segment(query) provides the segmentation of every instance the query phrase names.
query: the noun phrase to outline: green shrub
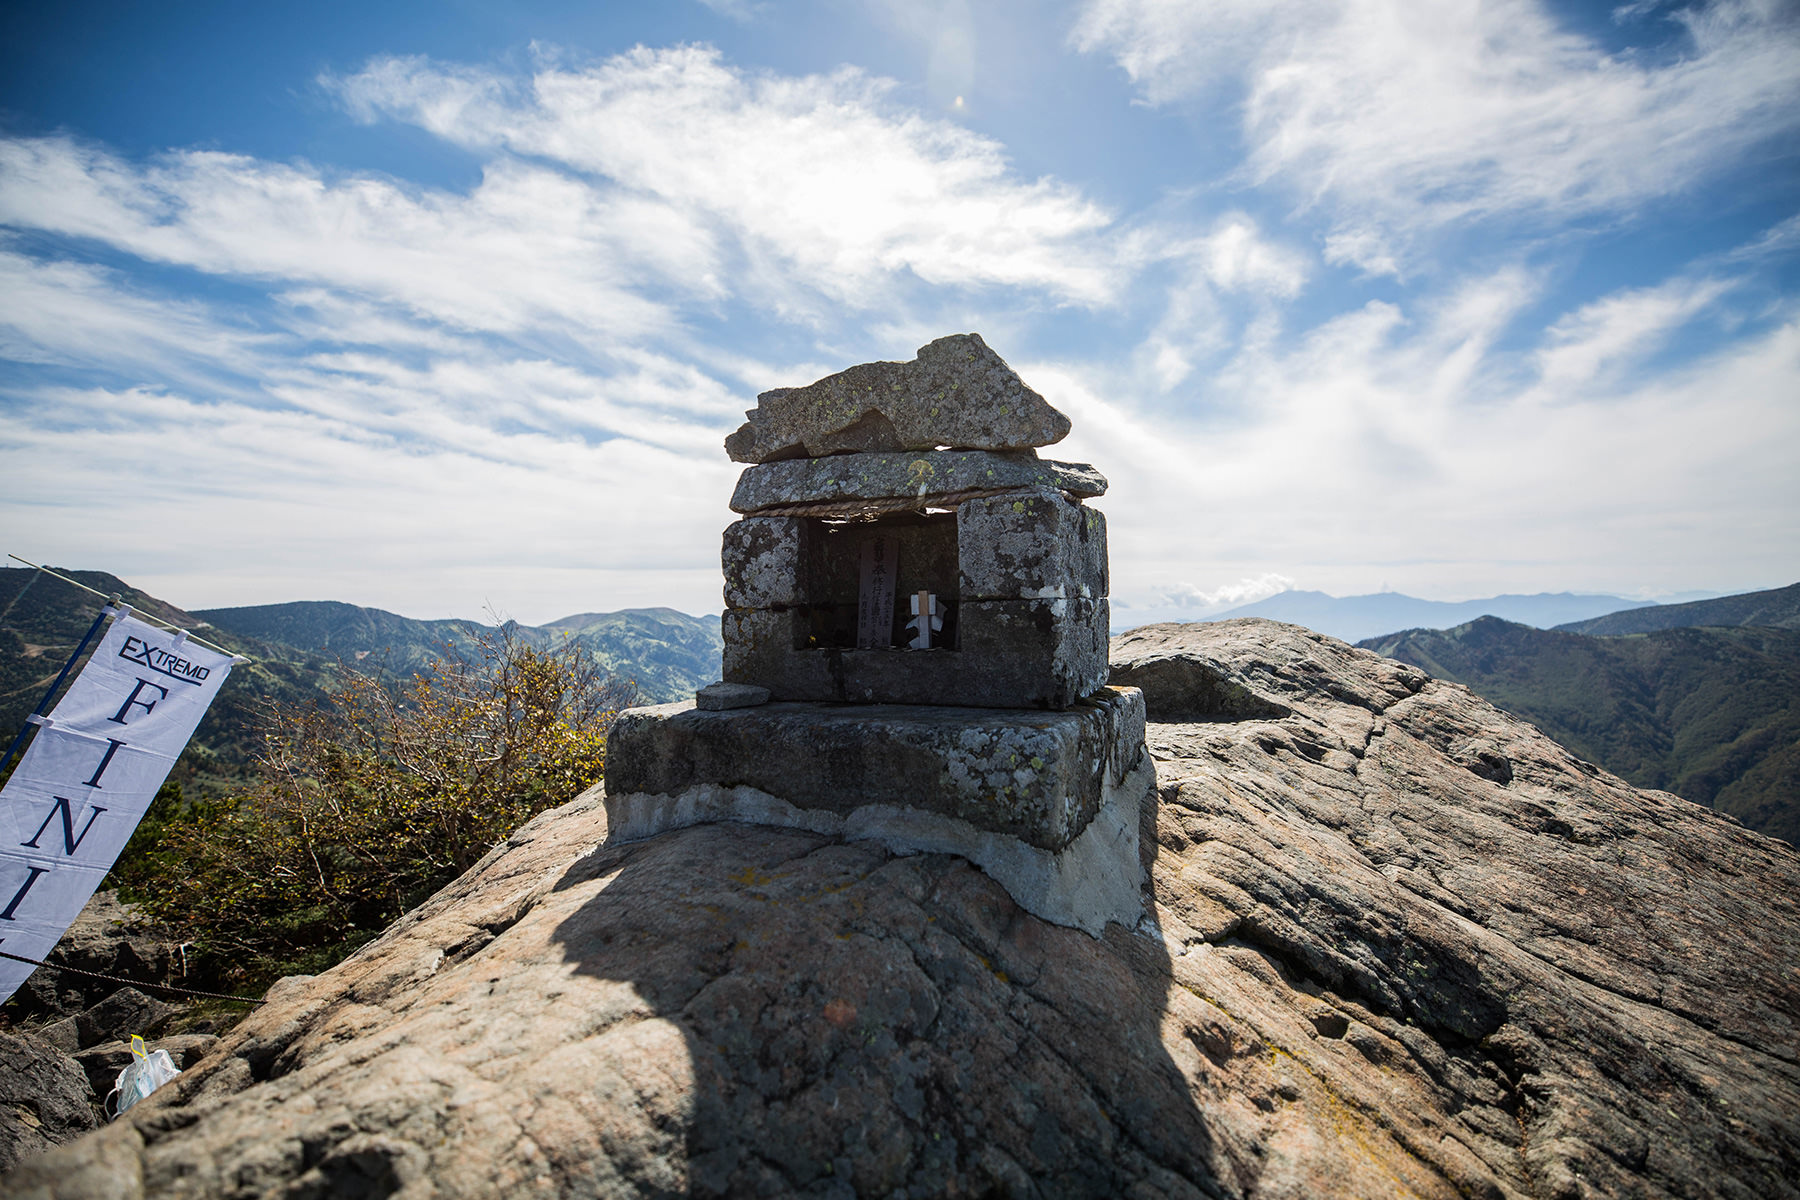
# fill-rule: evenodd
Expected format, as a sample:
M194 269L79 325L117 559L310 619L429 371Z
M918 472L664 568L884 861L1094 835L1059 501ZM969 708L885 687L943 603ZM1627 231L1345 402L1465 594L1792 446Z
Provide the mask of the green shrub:
M532 648L504 629L466 652L455 650L398 689L363 671L346 669L341 689L328 700L301 706L273 705L266 711L257 780L249 789L213 801L185 802L178 787L161 793L119 866L121 889L194 946L206 977L242 987L295 971L318 971L338 961L466 869L532 815L572 799L602 775L605 734L616 711L632 702L636 688L610 678L572 643L551 651Z

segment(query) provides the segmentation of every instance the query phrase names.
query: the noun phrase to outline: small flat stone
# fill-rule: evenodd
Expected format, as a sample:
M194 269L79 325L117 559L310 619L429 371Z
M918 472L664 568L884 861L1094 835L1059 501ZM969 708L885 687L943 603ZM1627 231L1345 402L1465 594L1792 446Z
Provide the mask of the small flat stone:
M863 502L903 498L919 508L953 498L1015 490L1056 489L1084 499L1104 494L1108 481L1090 465L1039 459L1031 452L1005 454L980 451L928 451L917 453L856 453L817 459L788 460L749 467L742 474L729 506L738 513L754 513L792 505L840 504L851 510Z
M760 706L769 702L771 694L768 688L747 684L723 682L715 682L697 690L694 704L698 709L706 711L720 711Z
M803 387L774 389L761 394L748 422L726 440L726 448L733 461L759 463L853 451L927 450L941 446L991 450L1022 449L1055 443L1068 434L1071 422L1033 390L975 333L942 337L921 348L913 361L863 363Z

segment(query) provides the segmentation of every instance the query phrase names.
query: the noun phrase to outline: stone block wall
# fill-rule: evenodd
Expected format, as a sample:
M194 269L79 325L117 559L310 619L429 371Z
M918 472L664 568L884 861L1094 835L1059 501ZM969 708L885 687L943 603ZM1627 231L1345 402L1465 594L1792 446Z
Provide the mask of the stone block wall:
M857 523L793 516L748 516L728 527L723 540L725 681L766 686L777 700L960 705L1064 709L1105 684L1108 629L1106 527L1102 514L1054 489L1042 488L964 501L952 514L902 514ZM893 649L857 649L854 641L859 539L879 530L899 546ZM918 589L938 595L945 626L930 650L905 649L906 597Z

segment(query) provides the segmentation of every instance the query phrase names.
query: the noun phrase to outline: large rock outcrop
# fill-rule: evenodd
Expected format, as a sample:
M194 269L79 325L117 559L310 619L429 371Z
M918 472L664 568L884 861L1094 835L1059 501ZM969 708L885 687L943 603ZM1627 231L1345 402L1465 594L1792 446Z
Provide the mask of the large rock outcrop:
M62 1143L98 1126L90 1084L80 1065L45 1039L31 1034L0 1032L0 1171Z
M1026 916L984 875L954 856L901 856L794 830L705 825L610 849L597 794L535 819L459 881L328 975L286 981L201 1064L115 1125L30 1161L5 1182L19 1196L964 1195L1072 1196L1800 1196L1800 855L1676 796L1633 790L1456 686L1288 625L1236 621L1141 630L1114 641L1115 679L1146 688L1160 791L1151 861L1152 917L1096 938Z

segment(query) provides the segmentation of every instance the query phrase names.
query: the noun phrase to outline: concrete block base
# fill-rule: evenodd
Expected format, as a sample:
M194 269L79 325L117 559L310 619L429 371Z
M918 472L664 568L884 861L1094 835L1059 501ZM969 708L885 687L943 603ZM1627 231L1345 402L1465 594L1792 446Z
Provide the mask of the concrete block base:
M772 825L879 843L894 853L951 853L963 856L997 880L1027 912L1099 936L1108 920L1133 925L1142 914L1141 825L1155 797L1153 765L1144 747L1143 700L1137 690L1106 688L1072 710L1054 713L891 705L845 707L780 702L753 709L702 711L686 703L626 711L609 735L606 801L609 843L637 840L696 823L731 822Z

